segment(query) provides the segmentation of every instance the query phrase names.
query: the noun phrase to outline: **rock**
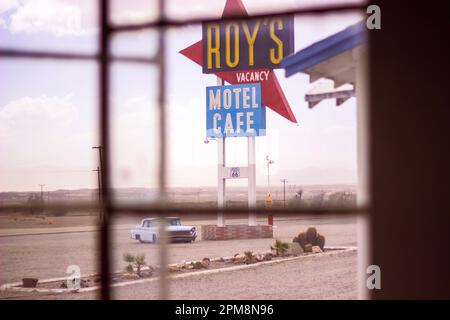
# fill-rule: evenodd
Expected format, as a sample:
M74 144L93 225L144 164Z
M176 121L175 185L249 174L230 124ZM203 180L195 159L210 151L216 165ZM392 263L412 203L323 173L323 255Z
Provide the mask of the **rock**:
M305 245L304 248L304 252L312 252L312 245L309 243Z
M196 262L192 262L193 269L200 269L204 268L204 267L203 263L199 261L194 261Z
M120 282L122 278L120 277L113 277L110 281L111 283L115 283Z
M307 239L306 233L305 232L301 232L298 236L294 238L295 242L299 243L303 250L305 250L305 246L308 244Z
M35 288L37 286L38 280L37 278L23 278L22 281L23 287L26 288Z
M122 280L138 280L140 278L137 274L131 273L124 273L121 277Z
M236 254L233 259L233 262L236 263L243 263L245 260L245 255L241 254Z
M176 272L181 271L182 267L183 266L177 265L169 265L167 268L169 272Z
M90 286L89 285L90 280L87 280L81 279L80 283L80 287L82 288L86 288Z
M201 264L202 262L202 265L204 268L208 268L210 266L210 262L211 263L209 258L203 258Z
M320 253L324 252L322 250L319 246L312 246L311 250L313 254L314 253Z
M90 280L88 279L80 279L80 288L86 288L90 286ZM67 285L67 280L65 280L61 282L60 288L68 288ZM74 287L76 284L76 283L74 280L73 283ZM78 288L74 288L72 289L76 289Z
M299 255L303 253L303 249L298 242L293 242L290 246L289 253L292 255Z
M308 243L314 244L316 243L317 235L317 231L315 227L309 227L306 232L306 239Z
M318 234L317 241L316 240L316 245L319 246L322 251L324 251L325 239L326 238L322 235Z
M147 278L152 276L153 272L153 270L148 269L150 270L145 270L141 272L141 278Z
M325 237L317 232L316 228L314 227L310 227L305 231L307 232L302 232L296 237L294 237L293 242L299 243L305 252L309 252L306 247L309 243L312 246L319 246L323 252L325 244Z
M264 261L264 255L262 254L257 254L255 257L256 261L259 262Z
M264 260L267 261L272 260L273 254L271 253L266 253L264 256Z

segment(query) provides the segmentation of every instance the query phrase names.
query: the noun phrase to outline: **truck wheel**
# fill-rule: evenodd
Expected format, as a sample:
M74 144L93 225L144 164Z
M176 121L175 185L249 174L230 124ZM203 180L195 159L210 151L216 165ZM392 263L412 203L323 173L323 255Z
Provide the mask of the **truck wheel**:
M157 242L157 238L155 234L152 236L152 243L156 244L155 243Z

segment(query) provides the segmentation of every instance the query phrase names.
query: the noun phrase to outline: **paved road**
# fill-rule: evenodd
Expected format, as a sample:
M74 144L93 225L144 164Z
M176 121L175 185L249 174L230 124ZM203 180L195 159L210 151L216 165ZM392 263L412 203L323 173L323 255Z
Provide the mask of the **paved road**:
M65 272L68 266L74 264L80 266L82 274L97 273L97 261L99 252L96 241L98 237L98 231L75 232L71 233L37 234L32 235L4 236L0 237L0 284L19 281L24 277L50 278L67 276ZM200 241L190 244L170 244L170 249L168 253L169 262L177 262L185 260L201 259L205 257L216 257L232 255L236 253L251 250L255 252L267 251L274 239L253 239L251 240L208 241ZM273 236L289 242L302 229L310 225L316 225L319 232L327 236L327 245L334 246L356 246L356 225L354 219L304 219L277 221ZM122 257L125 252L136 253L145 253L148 264L153 265L158 264L157 255L157 245L149 244L141 244L130 239L128 229L116 226L113 233L113 241L111 248L113 255L113 270L118 270L124 267ZM195 221L194 224L199 225L209 221Z

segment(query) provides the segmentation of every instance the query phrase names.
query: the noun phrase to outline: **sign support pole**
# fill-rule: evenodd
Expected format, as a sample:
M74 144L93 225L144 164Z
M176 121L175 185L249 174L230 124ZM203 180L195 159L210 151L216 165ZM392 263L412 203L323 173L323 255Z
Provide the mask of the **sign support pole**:
M255 136L249 136L248 139L248 206L249 210L254 210L256 207L256 180L255 147ZM248 226L256 226L256 211L250 211L248 218Z
M218 158L218 166L217 170L218 178L218 193L217 195L218 207L217 226L221 227L225 227L225 218L223 210L225 205L225 200L226 180L224 176L226 160L225 138L217 138L218 154L217 152ZM221 78L217 77L217 85L221 86L224 85L224 81Z

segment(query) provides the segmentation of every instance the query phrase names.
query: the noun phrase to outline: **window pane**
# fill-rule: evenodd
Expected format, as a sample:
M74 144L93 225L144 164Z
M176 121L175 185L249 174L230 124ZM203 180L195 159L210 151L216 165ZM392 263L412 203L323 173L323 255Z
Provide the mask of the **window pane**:
M97 177L98 153L91 147L98 144L97 128L97 98L96 63L22 60L0 60L0 85L2 89L0 99L0 205L44 205L60 203L89 203L97 201ZM97 245L99 216L94 209L78 210L60 208L28 211L18 209L12 212L1 212L0 217L0 284L19 282L21 286L23 278L38 278L38 288L48 290L35 298L52 296L52 290L61 289L60 285L67 285L67 278L77 272L83 275L98 273L97 258L99 254ZM25 298L36 296L36 293L1 291L0 298L19 296ZM46 282L54 277L58 280Z
M153 21L157 19L159 13L158 8L158 0L129 0L127 1L115 0L110 1L111 22L116 25L135 23L141 23L146 22Z
M353 5L364 4L368 1L362 0L324 0L320 1L310 0L282 0L274 2L270 1L266 2L255 0L242 0L243 3L249 15L275 13L289 10L325 7L333 5ZM166 6L169 16L175 19L202 18L219 18L226 2L225 0L218 1L198 0L168 0ZM189 7L189 11L185 9Z
M0 47L4 48L8 48L32 50L45 50L61 52L80 53L93 53L97 51L98 17L97 1L85 0L70 1L52 0L28 0L26 1L6 1L0 7L0 39L1 37Z
M111 148L112 184L114 191L115 200L122 202L148 203L156 200L158 196L159 132L159 114L156 102L156 94L158 86L157 74L155 68L151 66L116 63L112 67L111 108Z

